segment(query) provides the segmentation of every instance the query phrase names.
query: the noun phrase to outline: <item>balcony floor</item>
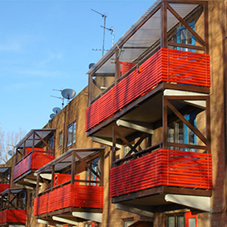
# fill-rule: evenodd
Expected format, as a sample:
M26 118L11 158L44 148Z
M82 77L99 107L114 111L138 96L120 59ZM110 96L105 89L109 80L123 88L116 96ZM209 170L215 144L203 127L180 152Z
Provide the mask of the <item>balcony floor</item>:
M181 202L179 199L179 204L169 202L165 199L166 195L181 195L190 196L193 198L198 198L202 197L207 198L211 197L212 193L212 190L206 190L192 189L173 187L162 186L154 188L145 190L115 197L112 198L112 202L117 204L118 203L128 206L138 208L152 212L159 210L160 212L162 211L166 211L174 209L182 209L186 207L182 204L184 203L180 204Z

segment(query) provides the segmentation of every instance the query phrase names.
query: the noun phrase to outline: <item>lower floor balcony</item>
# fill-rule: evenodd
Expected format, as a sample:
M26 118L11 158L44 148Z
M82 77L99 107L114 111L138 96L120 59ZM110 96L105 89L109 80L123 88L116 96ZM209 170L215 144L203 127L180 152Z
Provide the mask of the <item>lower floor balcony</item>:
M92 215L95 220L101 222L101 215L103 207L103 186L80 185L76 184L69 184L62 186L58 187L52 191L46 192L35 198L34 203L34 211L33 215L40 219L45 220L49 223L54 222L62 222L75 224L84 220L82 219L86 219L86 214ZM84 212L85 216L81 216Z
M54 190L35 198L34 207L34 214L35 216L44 214L48 214L52 212L64 209L84 208L85 209L103 209L103 186L80 185L72 184L68 184Z
M102 223L103 201L103 195L104 191L103 184L102 166L101 165L104 155L104 148L91 148L75 149L77 148L69 150L54 160L44 166L35 172L37 176L36 198L34 200L34 210L33 215L37 218L39 223L50 225L65 224L77 226L81 223L87 222ZM44 184L47 186L43 192L43 188L39 186Z
M30 183L32 185L34 185L34 181L36 184L36 177L33 175L34 171L40 168L54 159L54 155L47 154L42 152L30 152L26 157L16 164L13 170L13 179L14 183L19 183L22 185L26 185Z
M26 212L25 210L11 209L5 209L7 210L0 211L0 226L7 226L11 227L16 226L25 226L26 222Z
M195 208L203 210L209 210L209 197L211 196L212 182L212 158L211 154L182 151L178 150L159 149L149 154L143 154L141 151L137 156L132 155L120 165L112 168L110 171L110 197L112 197L112 202L117 203L122 203L126 205L133 204L137 206L145 205L149 208L162 205L165 206L170 202L185 206L194 207L191 203L194 199L205 202L200 206L198 201ZM207 204L205 208L205 203Z

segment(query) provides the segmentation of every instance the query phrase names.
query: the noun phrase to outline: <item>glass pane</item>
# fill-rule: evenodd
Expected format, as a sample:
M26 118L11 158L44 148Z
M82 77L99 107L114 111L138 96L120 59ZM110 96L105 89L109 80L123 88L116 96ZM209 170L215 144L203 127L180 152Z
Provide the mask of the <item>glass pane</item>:
M59 146L60 148L63 144L63 134L61 132L59 135Z
M76 122L74 122L73 125L73 143L75 143L76 139Z
M190 218L189 221L189 227L196 227L196 222L195 218Z
M184 227L184 217L182 216L178 216L177 219L177 227Z
M73 131L73 127L71 124L68 128L67 142L67 144L69 147L72 143L72 137Z
M168 227L175 227L175 219L173 215L172 217L168 217Z
M177 130L176 134L176 138L177 136L176 141L179 143L184 143L183 128L183 122L178 122L177 125L176 132Z

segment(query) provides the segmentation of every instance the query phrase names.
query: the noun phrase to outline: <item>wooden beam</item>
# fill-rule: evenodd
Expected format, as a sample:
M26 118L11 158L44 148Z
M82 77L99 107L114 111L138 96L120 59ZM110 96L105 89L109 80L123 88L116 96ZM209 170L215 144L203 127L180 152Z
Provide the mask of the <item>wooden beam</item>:
M74 151L75 155L80 161L81 162L95 175L100 179L101 179L100 175L93 170L79 155Z
M201 45L205 46L206 44L204 40L194 31L182 17L168 4L167 3L167 8L181 23L188 29L191 34L195 36L195 38Z
M207 145L207 140L200 131L193 126L189 121L187 121L181 113L167 100L166 101L167 105L179 119L191 129L202 141L203 142Z
M142 132L150 134L153 134L154 132L153 130L147 127L143 126L138 123L133 123L128 121L122 120L121 121L120 119L116 121L116 123L119 127L120 126L136 130Z
M99 143L109 146L113 147L111 146L113 146L113 142L110 141L102 138L92 136L91 139L94 143L95 142ZM121 149L122 145L120 144L116 144L118 143L115 144L116 148Z
M161 47L166 48L167 48L167 2L165 1L163 1L161 7Z
M120 137L120 138L126 145L130 147L130 149L134 151L136 154L137 150L127 141L129 140L125 139L121 133L115 129L115 132L118 137Z

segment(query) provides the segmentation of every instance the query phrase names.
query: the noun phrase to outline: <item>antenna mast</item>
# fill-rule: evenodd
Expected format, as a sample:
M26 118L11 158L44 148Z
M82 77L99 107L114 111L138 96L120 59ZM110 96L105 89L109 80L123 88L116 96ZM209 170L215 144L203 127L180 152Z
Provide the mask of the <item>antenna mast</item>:
M102 16L104 19L103 34L103 41L102 52L102 57L104 54L105 47L104 49L105 41L105 34L106 24L106 20L107 16L106 15L99 12L93 9L91 9L92 11Z

